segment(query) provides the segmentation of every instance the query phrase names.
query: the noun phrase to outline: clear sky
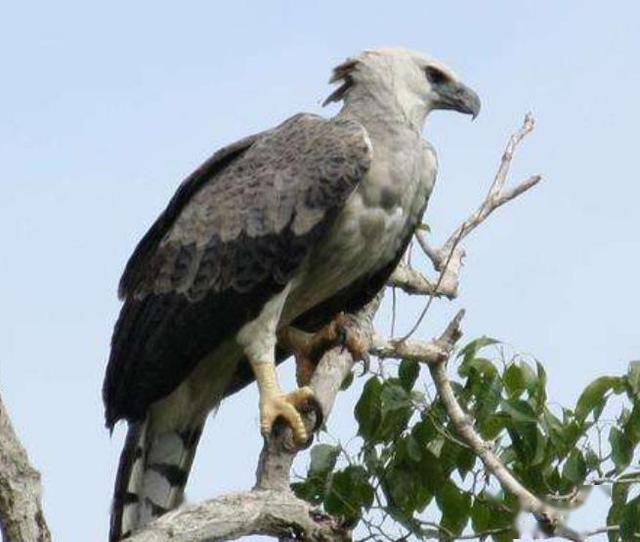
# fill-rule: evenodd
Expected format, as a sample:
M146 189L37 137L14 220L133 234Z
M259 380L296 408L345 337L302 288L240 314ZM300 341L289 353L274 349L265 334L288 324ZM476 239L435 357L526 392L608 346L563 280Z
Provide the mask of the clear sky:
M398 44L428 52L452 66L483 98L483 111L474 124L458 114L434 113L424 133L439 151L440 174L426 219L439 240L479 203L490 182L506 139L531 109L539 125L515 158L514 181L538 172L545 180L531 193L497 213L465 243L468 253L459 301L436 304L420 332L431 338L454 311L465 306L467 338L487 333L535 355L547 365L552 399L571 405L586 382L606 372L623 372L629 360L640 356L639 301L638 127L640 123L640 10L638 2L497 1L493 2L371 1L168 2L158 1L58 2L5 2L0 9L0 389L23 441L44 477L46 515L58 541L104 540L115 465L125 431L120 426L111 439L104 428L100 390L112 327L119 308L115 288L127 256L183 178L221 144L270 126L299 111L322 112L319 103L327 94L330 67L363 48ZM260 443L256 392L250 389L227 402L207 427L187 495L192 501L251 486ZM332 433L350 435L354 393L342 396L331 421ZM408 303L400 323L406 330L420 305ZM388 310L379 321L387 327Z

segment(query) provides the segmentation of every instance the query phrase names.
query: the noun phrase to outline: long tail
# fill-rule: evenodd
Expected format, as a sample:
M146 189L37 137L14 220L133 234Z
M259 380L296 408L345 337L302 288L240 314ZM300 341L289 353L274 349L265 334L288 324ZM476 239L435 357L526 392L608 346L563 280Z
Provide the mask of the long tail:
M117 473L111 515L109 542L118 542L143 526L181 503L186 483L203 427L204 421L180 431L155 432L148 419L130 424L121 456Z

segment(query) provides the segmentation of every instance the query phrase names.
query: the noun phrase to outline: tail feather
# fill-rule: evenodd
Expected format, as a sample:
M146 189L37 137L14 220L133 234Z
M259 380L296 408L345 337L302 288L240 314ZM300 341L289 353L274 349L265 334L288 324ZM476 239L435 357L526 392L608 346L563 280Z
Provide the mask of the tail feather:
M111 517L109 542L118 542L154 519L179 505L182 500L185 487L202 430L202 423L186 428L180 432L174 431L155 432L148 419L130 424L117 473Z

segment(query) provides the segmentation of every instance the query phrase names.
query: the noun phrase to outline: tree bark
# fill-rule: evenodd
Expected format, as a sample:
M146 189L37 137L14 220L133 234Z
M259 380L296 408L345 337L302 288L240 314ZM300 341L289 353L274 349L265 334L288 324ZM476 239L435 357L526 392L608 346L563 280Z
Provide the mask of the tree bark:
M51 536L41 506L41 478L39 473L29 462L26 451L20 442L12 426L6 409L0 396L0 531L5 542L51 542Z

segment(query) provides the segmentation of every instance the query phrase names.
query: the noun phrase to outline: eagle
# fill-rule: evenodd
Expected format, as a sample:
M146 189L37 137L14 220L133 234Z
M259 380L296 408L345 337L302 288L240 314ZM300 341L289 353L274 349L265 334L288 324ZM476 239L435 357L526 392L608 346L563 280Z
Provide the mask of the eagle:
M276 127L245 138L217 151L181 184L167 206L140 241L126 265L119 286L119 296L124 302L114 328L103 390L107 428L112 429L120 419L129 423L117 473L110 522L110 542L117 542L179 504L206 419L222 400L255 380L259 389L260 429L267 439L277 418L289 424L298 443L309 440L299 409L313 399L304 348L346 314L359 310L379 292L398 263L424 213L436 177L437 159L434 149L421 135L427 114L436 109L453 110L476 117L480 109L480 98L443 63L405 48L368 50L345 60L334 69L330 82L338 85L324 103L343 102L340 112L331 119L312 114L296 114ZM286 394L277 383L275 365L296 351L301 354L297 390Z

